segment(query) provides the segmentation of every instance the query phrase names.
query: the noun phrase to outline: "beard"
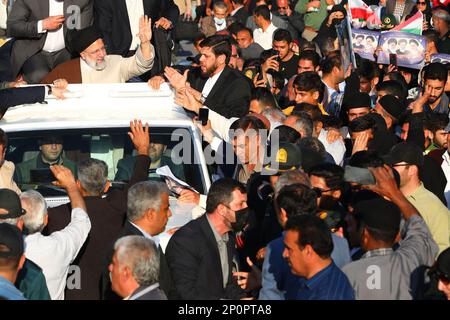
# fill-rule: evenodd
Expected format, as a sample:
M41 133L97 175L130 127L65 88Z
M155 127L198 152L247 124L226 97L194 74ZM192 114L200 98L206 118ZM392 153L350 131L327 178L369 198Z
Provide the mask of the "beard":
M84 59L85 62L93 69L97 71L101 71L105 69L106 67L106 62L104 59L103 61L99 63L99 62L88 59Z
M218 66L215 64L209 68L206 68L206 69L204 72L202 68L201 70L202 76L205 77L209 77L217 70Z

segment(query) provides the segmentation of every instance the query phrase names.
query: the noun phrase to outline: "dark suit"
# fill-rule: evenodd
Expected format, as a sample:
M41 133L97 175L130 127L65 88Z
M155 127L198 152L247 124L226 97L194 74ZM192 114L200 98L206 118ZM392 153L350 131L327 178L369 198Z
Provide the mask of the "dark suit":
M125 0L94 0L95 14L95 23L98 28L103 34L108 54L118 54L124 56L129 52L132 41L132 37L129 18ZM150 16L153 24L163 16L171 22L174 27L179 17L179 10L172 0L142 0L144 7L144 14Z
M11 12L8 16L7 27L7 31L9 36L16 38L12 48L11 60L13 71L13 76L16 77L27 60L36 54L42 51L47 37L47 32L39 34L37 29L38 21L45 19L49 16L49 0L16 0L14 4ZM63 25L65 38L69 28L74 22L73 11L69 10L72 5L80 8L81 12L78 28L83 29L93 24L93 0L64 0L64 15L66 19ZM60 61L55 61L55 66L50 66L46 73L43 74L41 78L58 64L70 59L70 54L64 49L59 51L65 51L64 57L59 59ZM32 82L40 82L40 79L36 81L33 78ZM54 58L58 60L58 56ZM66 47L68 42L66 40Z
M216 112L228 118L235 117L242 117L248 113L251 93L252 88L250 84L240 72L231 68L226 66L219 78L206 98L204 105ZM203 89L208 78L201 76L199 69L189 73L188 80L193 88L201 92Z
M235 23L236 22L240 23L245 26L246 23L249 16L248 12L246 11L245 7L241 7L232 17Z
M4 89L0 90L0 120L6 112L8 108L23 104L30 104L39 102L43 102L45 98L45 92L46 88L43 86L38 86L34 87L16 88Z
M100 299L99 284L103 268L104 259L108 251L113 240L116 239L122 228L124 223L127 206L127 194L129 187L136 183L147 179L147 169L150 162L150 158L146 156L137 156L133 174L129 182L122 191L117 189L111 191L106 198L94 196L84 197L89 217L91 221L91 230L88 237L75 260L73 264L78 265L81 270L81 289L66 290L66 300L72 300L89 299L96 300ZM69 224L71 217L71 211L70 204L54 207L48 210L49 222L47 226L47 231L49 234L63 229Z
M142 232L134 226L127 220L122 230L112 243L110 244L110 248L108 252L106 262L103 266L103 272L101 282L102 299L107 300L116 300L121 298L112 291L108 267L112 260L114 253L114 243L119 239L126 236L133 235L144 236ZM159 279L160 289L171 299L177 299L177 295L174 287L167 263L166 258L160 246L159 245L160 263L160 270Z
M178 293L181 299L199 299L203 300L210 299L239 299L245 296L244 292L237 284L232 275L233 258L236 252L235 245L234 234L231 233L227 243L229 272L227 286L223 289L223 278L219 251L217 243L213 232L205 214L201 217L188 223L177 231L171 238L166 249L166 258Z

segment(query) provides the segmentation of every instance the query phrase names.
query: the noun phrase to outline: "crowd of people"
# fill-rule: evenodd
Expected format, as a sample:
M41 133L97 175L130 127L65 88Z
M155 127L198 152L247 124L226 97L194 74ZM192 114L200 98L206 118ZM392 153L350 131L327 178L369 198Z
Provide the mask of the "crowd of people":
M111 1L83 0L1 1L7 17L0 54L0 120L11 106L44 101L51 95L64 100L68 84L147 82L150 91L167 82L173 90L175 103L185 109L202 134L203 146L220 158L238 160L213 163L209 169L214 180L205 197L187 188L177 194L179 202L200 206L205 212L172 233L164 251L157 236L164 232L171 214L168 197L174 195L163 181L153 179L153 169L171 161L163 154L165 146L152 140L148 127L139 120L131 121L129 136L136 154L119 162L122 189L111 189L106 162L93 158L76 163L64 156L59 137L39 140L39 156L19 164L8 160L8 136L0 129L0 299L43 300L110 299L149 300L183 299L338 300L373 300L450 299L450 64L430 61L433 53L450 54L450 9L437 1L383 0L366 3L379 7L386 30L406 20L420 10L424 13L425 60L421 70L382 64L356 56L356 64L345 65L335 26L348 17L348 1L330 0L127 0ZM50 209L39 191L19 189L35 167L51 169L57 187L65 189L71 203ZM180 63L170 63L175 56L178 61L184 44L192 41L194 54ZM394 53L405 54L406 40L400 40ZM195 121L206 109L209 117L205 123ZM73 268L79 268L80 279L71 277ZM373 38L365 37L366 46L374 47ZM364 37L356 37L362 49Z

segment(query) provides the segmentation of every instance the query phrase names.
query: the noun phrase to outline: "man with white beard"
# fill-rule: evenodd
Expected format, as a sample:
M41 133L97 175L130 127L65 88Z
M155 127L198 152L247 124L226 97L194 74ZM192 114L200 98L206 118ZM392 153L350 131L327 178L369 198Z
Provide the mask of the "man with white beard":
M105 45L100 33L93 26L79 31L74 31L71 35L71 48L80 54L80 58L74 59L59 65L48 74L42 81L42 83L52 83L58 79L66 79L68 83L123 83L134 77L141 75L150 70L153 65L155 54L154 48L150 41L152 37L151 20L146 16L141 16L139 24L139 33L140 45L134 56L128 58L124 58L119 55L107 55Z

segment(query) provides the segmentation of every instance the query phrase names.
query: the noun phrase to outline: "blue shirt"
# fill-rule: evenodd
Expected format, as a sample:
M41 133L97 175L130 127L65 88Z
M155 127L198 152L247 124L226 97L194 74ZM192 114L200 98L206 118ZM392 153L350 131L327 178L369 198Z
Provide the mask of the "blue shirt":
M296 298L298 300L355 300L354 291L346 275L332 262L331 264L316 274L311 278L307 280L303 278L300 279L300 286Z
M270 242L267 246L266 254L262 270L262 289L260 290L259 297L260 300L288 300L295 299L299 290L303 278L293 274L287 262L282 255L284 248L283 236ZM331 257L338 267L342 267L351 262L350 251L346 239L339 237L332 233L333 246L334 246Z
M0 276L0 297L1 297L8 300L26 300L23 295L11 282L4 278L4 277Z

